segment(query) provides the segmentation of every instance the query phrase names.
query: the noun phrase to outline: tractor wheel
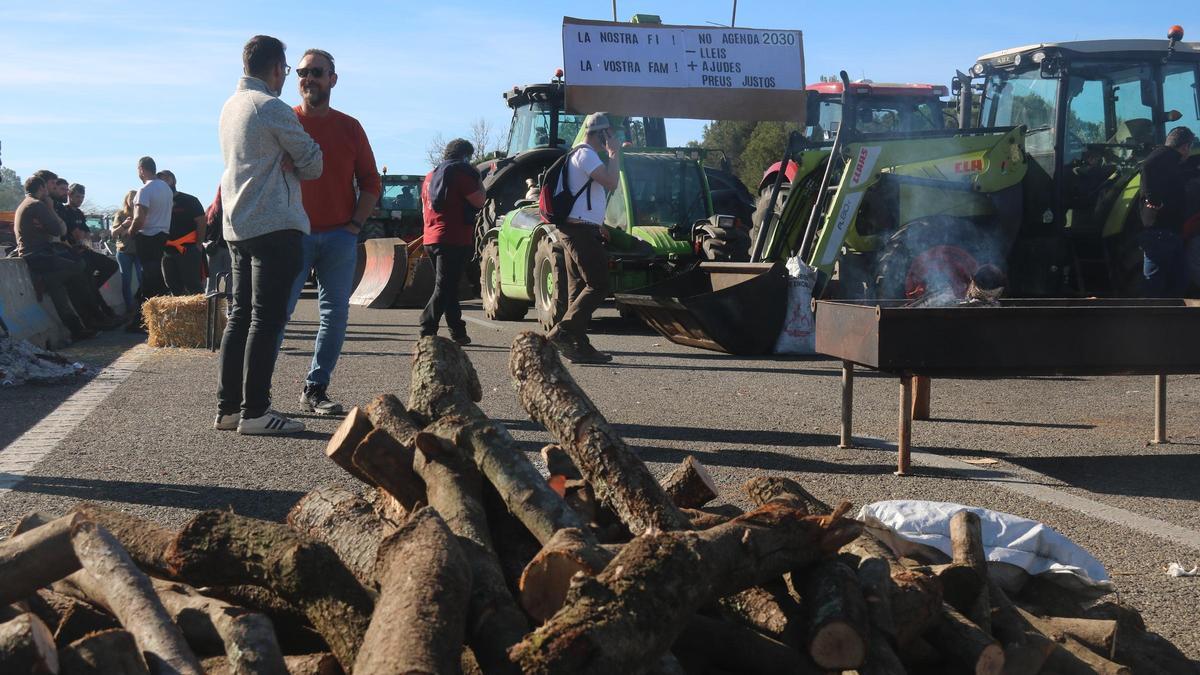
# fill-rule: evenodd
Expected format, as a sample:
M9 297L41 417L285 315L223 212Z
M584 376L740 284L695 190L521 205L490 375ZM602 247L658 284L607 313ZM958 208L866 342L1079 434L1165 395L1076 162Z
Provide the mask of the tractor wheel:
M524 318L530 306L527 302L505 297L502 293L500 285L500 260L497 240L492 239L485 246L482 254L480 279L482 303L485 315L489 319L503 321L516 321Z
M952 290L957 297L963 297L975 271L983 264L993 264L1005 270L1005 256L999 245L969 221L947 216L934 216L913 221L900 228L890 237L878 256L875 267L876 297L882 299L915 299L933 290Z
M766 215L773 186L767 186L759 196L752 219L752 226L749 233L750 246L753 247ZM784 183L780 188L775 208L773 221L778 219L790 194L791 185Z
M544 331L549 331L560 322L566 311L568 304L567 274L564 254L547 236L539 240L534 254L532 267L534 304L539 322Z

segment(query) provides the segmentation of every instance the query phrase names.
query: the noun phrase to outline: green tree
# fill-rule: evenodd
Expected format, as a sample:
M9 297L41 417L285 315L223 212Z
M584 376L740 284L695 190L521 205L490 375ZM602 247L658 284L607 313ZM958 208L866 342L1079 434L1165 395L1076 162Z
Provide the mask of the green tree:
M724 150L731 161L732 171L743 183L752 188L760 181L763 171L773 163L780 160L786 146L788 133L798 128L796 124L779 122L755 122L721 120L710 123L704 127L702 139L698 145L703 148Z
M15 210L22 200L24 196L23 185L23 180L11 169L7 167L0 167L0 211L10 211Z

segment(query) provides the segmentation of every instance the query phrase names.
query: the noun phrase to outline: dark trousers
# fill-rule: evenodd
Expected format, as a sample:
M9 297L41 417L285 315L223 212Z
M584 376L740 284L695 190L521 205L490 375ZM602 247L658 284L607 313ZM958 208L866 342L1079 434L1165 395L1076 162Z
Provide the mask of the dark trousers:
M86 324L98 323L103 320L93 302L94 288L90 285L82 261L48 252L25 257L32 277L43 283L59 317L67 328L74 334L84 329Z
M232 308L221 344L218 396L219 411L223 414L231 414L240 410L244 419L258 417L265 414L270 405L270 388L282 333L287 320L289 296L293 282L300 270L302 262L301 231L288 229L244 240L228 242L232 263Z
M141 300L168 294L168 290L162 274L162 261L164 250L164 245L169 236L165 232L149 236L141 234L135 235L135 246L136 254L142 266L143 272L141 290L139 294Z
M565 313L556 329L569 335L585 336L588 324L594 312L610 294L609 265L609 256L600 236L599 227L592 224L566 223L558 227L567 275L569 303Z
M466 333L466 326L463 320L458 294L460 281L463 270L471 252L471 245L463 246L440 244L434 244L423 247L435 270L435 282L433 292L420 318L421 336L436 335L443 314L452 335L462 335Z
M78 250L87 270L88 274L93 278L96 288L100 288L115 274L119 271L119 265L116 260L89 248L83 248Z
M1142 296L1154 298L1182 297L1188 285L1187 264L1183 240L1179 234L1169 229L1155 227L1144 229L1139 235L1139 242L1144 254Z
M186 244L182 253L172 246L165 247L161 263L162 274L166 285L172 295L178 296L199 294L204 292L204 286L202 282L202 254L200 248L197 244Z

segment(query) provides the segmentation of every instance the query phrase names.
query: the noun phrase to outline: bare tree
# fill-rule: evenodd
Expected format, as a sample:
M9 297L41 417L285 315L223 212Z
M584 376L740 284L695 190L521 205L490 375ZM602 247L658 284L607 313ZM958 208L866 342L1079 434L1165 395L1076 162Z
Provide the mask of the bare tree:
M470 129L470 140L475 150L472 162L482 161L486 155L493 151L495 142L493 138L493 132L491 124L484 118L480 117L473 122Z
M443 155L447 141L442 133L438 131L431 139L426 149L427 159L430 165L435 167L442 162Z

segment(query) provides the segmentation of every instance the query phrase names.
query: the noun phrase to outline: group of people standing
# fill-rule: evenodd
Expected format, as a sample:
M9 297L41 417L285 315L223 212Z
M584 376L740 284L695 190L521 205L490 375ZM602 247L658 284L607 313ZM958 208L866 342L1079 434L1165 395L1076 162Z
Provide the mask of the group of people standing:
M219 138L225 165L219 191L221 234L232 258L232 305L221 346L217 413L213 428L248 434L285 434L303 431L305 425L271 408L271 381L286 326L310 273L316 279L320 317L313 357L299 400L305 409L323 415L341 414L343 407L329 398L327 390L345 338L359 232L380 197L381 183L369 141L358 120L330 106L331 92L338 80L333 54L316 48L305 51L296 68L301 104L292 108L278 98L291 68L286 62L285 45L276 38L258 34L243 46L243 76L220 113ZM425 177L421 191L424 219L423 245L435 271L435 287L420 320L420 335L435 335L443 318L458 345L470 344L458 297L459 282L473 247L473 211L485 203L480 175L469 162L475 150L467 140L455 139L444 148L443 161ZM588 119L588 143L571 166L578 184L594 180L600 191L587 199L588 208L572 215L572 232L563 231L571 280L572 301L562 328L551 337L570 359L594 362L609 360L588 344L584 330L588 318L607 293L607 261L601 244L605 189L616 187L616 169L600 161L596 151L617 152L606 117L595 114Z

